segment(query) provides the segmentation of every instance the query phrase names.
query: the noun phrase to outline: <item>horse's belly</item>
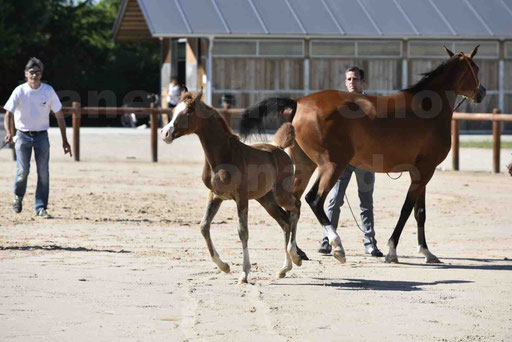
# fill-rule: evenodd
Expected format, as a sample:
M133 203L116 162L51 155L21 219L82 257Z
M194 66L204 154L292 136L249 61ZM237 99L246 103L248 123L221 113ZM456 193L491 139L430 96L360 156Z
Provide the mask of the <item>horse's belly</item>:
M365 170L376 172L398 172L409 171L414 167L418 153L414 151L409 152L389 150L380 150L382 151L371 152L361 151L363 152L356 151L353 158L350 163L352 165Z
M275 183L276 179L275 169L257 168L260 170L255 174L248 176L247 186L249 199L256 199L261 197L270 191Z

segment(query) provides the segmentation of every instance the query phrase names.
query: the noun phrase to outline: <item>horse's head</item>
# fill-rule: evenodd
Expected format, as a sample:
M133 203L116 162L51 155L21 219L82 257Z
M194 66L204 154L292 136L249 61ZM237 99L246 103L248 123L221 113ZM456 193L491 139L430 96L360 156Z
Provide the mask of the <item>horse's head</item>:
M457 93L471 99L477 103L480 103L486 95L486 90L480 83L478 76L479 67L474 63L473 58L476 54L479 46L476 46L472 52L468 54L461 52L456 55L446 47L445 48L448 54L457 65L461 75L458 81Z
M170 144L174 140L182 136L196 132L200 124L201 116L199 112L201 105L202 89L198 94L194 95L189 92L184 93L181 97L179 102L174 109L173 112L172 118L169 124L162 128L160 132L161 137L166 143Z

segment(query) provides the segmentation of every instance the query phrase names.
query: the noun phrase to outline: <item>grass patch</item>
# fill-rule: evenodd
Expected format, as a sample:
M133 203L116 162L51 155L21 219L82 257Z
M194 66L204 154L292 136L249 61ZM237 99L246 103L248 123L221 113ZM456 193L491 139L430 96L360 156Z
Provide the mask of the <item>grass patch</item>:
M461 141L460 144L461 148L481 148L492 149L493 147L493 142L491 141L485 140L483 141ZM512 141L501 141L501 148L506 149L512 149Z

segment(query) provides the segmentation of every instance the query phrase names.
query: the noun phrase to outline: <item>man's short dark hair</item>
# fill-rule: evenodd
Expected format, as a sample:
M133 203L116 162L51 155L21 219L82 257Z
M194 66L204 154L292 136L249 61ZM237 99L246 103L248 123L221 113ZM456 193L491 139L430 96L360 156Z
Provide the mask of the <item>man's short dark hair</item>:
M360 68L357 66L352 66L348 68L347 68L345 72L345 73L350 72L358 72L361 79L363 80L365 79L365 75L364 70Z
M35 57L31 57L33 58L30 58L25 68L25 71L27 71L32 68L37 66L42 73L44 67L42 61Z

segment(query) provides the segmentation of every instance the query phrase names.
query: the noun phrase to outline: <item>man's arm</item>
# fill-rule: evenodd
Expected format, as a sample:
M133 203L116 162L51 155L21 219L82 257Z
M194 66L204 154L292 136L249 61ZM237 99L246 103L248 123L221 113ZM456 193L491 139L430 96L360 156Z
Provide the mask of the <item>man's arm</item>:
M69 153L71 158L72 155L71 148L68 142L66 134L66 124L64 118L64 116L61 110L57 111L55 114L60 130L63 143L64 154Z
M12 140L12 136L13 132L11 130L11 125L10 125L13 115L13 113L9 111L6 111L6 114L4 118L4 127L6 131L6 135L4 139L5 142L10 143Z

